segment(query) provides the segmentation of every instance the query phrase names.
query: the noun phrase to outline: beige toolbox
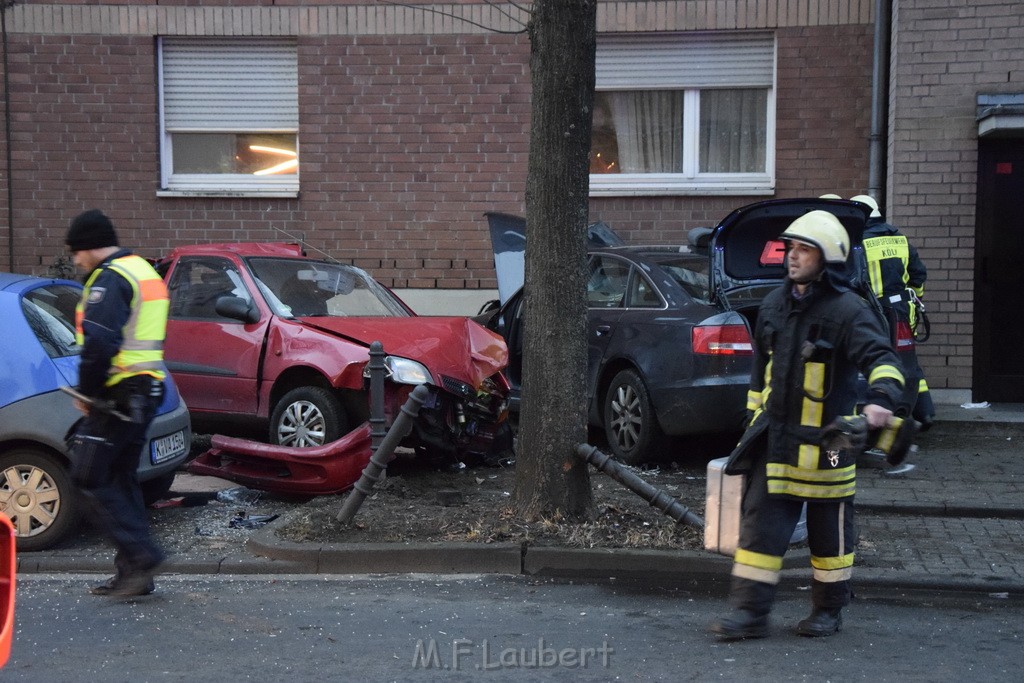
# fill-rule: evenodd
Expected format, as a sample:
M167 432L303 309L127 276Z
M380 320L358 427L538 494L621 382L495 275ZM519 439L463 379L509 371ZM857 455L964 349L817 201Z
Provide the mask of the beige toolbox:
M723 473L728 457L722 457L709 462L707 468L706 500L704 536L704 548L732 558L738 544L741 510L741 503L744 480L744 475L728 475ZM793 536L791 543L799 543L805 541L807 537L805 505Z

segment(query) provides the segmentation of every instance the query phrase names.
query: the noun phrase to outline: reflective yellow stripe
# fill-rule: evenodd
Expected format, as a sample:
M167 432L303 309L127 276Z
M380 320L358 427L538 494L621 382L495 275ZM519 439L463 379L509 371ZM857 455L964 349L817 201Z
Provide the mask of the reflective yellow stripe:
M845 485L802 484L796 482L780 479L770 479L767 483L768 494L790 496L807 499L818 499L827 500L845 498L855 495L856 486L854 480Z
M811 556L811 566L817 569L828 570L842 569L853 566L854 562L854 552L843 556L827 557L821 557Z
M771 584L778 584L780 579L780 572L776 571L768 570L741 564L733 564L732 573L734 577L746 579L762 583Z
M852 465L834 470L821 470L814 467L797 467L784 463L767 463L767 489L770 494L795 496L800 498L827 499L845 498L854 495L856 486L856 466Z
M753 411L759 409L762 405L762 396L761 392L749 390L747 394L747 401L746 408Z
M818 362L807 362L804 366L804 389L808 395L814 398L821 399L824 394L824 383L825 367L824 363Z
M879 298L883 296L884 292L884 284L881 272L881 265L879 261L871 260L868 263L868 270L871 288L876 297Z
M851 465L843 468L822 470L814 468L809 469L797 467L784 463L769 462L766 467L767 477L782 478L800 480L808 482L819 482L823 483L836 482L842 482L855 477L856 473L856 465Z
M848 580L852 578L852 570L855 556L853 552L842 556L822 557L811 556L811 563L813 571L813 578L819 582L830 583Z
M919 382L918 390L919 394L923 393L927 393L929 390L926 380L923 377Z
M798 453L798 468L802 470L816 470L819 464L820 456L820 449L818 446L809 444L801 444Z
M876 442L875 447L885 453L889 453L892 447L899 429L902 426L904 419L893 416L889 425L882 429Z
M783 558L780 556L773 556L739 548L734 552L734 562L738 564L754 567L771 571L781 571L783 564Z
M868 379L868 384L872 384L880 379L887 378L895 379L902 387L905 384L903 375L897 367L889 365L880 365L872 369Z
M804 374L803 387L806 394L802 402L801 425L805 426L820 427L822 423L823 405L820 401L815 401L808 397L822 399L824 392L825 364L820 362L806 362L804 366Z
M831 583L850 580L852 577L852 567L842 568L844 569L828 570L813 569L812 574L814 580L823 583Z

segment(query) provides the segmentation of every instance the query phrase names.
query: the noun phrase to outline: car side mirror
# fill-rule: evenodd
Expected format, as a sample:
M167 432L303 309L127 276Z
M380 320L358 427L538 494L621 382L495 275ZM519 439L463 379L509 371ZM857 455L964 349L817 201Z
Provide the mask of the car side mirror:
M248 301L240 297L230 296L223 296L218 298L215 304L215 311L220 316L240 321L247 324L254 323L259 321L259 312L252 300Z

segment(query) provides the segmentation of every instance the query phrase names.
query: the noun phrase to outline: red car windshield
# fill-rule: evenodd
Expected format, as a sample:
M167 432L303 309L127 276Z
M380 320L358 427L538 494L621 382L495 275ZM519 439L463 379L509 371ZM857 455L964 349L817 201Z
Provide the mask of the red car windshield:
M393 295L361 269L349 265L306 259L274 258L248 258L247 262L263 295L276 314L285 317L406 317L410 314Z

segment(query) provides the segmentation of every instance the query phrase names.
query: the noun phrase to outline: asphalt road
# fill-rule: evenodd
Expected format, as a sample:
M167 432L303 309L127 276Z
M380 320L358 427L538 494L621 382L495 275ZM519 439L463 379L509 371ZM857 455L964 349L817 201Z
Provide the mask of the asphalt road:
M20 578L17 600L17 628L11 660L0 676L3 681L279 681L536 681L540 680L747 681L1019 681L1024 660L1024 599L1000 594L862 592L845 614L846 628L836 637L818 640L795 637L790 628L808 611L808 591L795 589L779 595L770 639L732 643L719 643L705 628L723 607L723 599L663 588L542 581L506 576L294 577L162 576L157 594L134 600L99 598L86 594L96 575L36 575Z

